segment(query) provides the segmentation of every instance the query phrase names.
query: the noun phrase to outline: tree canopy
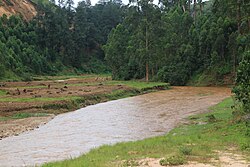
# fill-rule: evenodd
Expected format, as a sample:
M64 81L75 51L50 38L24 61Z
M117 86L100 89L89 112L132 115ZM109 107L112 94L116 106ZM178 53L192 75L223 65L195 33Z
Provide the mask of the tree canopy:
M133 79L159 80L176 85L184 85L197 74L210 73L218 80L229 74L234 75L244 52L248 51L250 46L250 18L249 14L250 2L243 0L211 0L205 2L201 0L161 0L157 6L150 0L143 0L131 1L127 6L118 0L100 1L92 7L90 0L84 0L75 5L72 0L62 0L54 1L49 2L37 1L38 14L32 21L26 22L15 16L7 18L6 14L0 18L0 50L1 70L0 77L7 77L12 74L22 77L28 74L51 75L64 71L88 73L101 73L111 71L113 78L126 80Z

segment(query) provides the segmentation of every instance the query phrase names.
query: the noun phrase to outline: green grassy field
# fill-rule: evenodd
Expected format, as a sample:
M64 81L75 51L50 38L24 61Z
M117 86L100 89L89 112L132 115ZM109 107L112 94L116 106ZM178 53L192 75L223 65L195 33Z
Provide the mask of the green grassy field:
M79 166L84 167L111 167L123 162L121 166L134 166L138 165L136 160L148 157L153 158L166 158L160 163L165 164L180 164L185 163L188 161L196 161L206 163L210 162L211 158L218 159L218 156L215 150L223 150L234 149L234 152L238 152L243 153L246 157L250 157L250 137L246 137L246 127L244 123L232 123L232 111L231 107L234 101L230 98L211 108L212 112L205 114L201 114L190 117L188 125L183 125L174 129L166 135L147 139L141 141L133 142L121 143L111 146L106 145L96 149L94 149L85 155L75 159L68 160L42 165L45 167L63 166L71 167L75 167Z

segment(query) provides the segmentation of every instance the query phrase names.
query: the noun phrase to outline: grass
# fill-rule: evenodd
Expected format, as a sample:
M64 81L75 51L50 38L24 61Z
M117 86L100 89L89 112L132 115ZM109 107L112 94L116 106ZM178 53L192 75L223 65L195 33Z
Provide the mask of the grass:
M164 164L177 163L181 164L187 161L209 162L213 158L217 159L219 157L214 150L225 150L232 148L239 152L244 153L246 157L250 157L250 138L245 135L246 127L244 123L232 123L232 111L231 107L234 101L230 98L211 108L212 112L205 114L201 114L190 117L190 124L181 126L174 129L166 135L147 139L140 141L133 142L119 143L113 146L106 145L96 149L91 150L90 152L77 158L63 161L45 164L42 166L47 167L61 166L74 167L80 166L83 167L111 167L123 162L123 166L131 164L136 164L136 160L148 157L155 158L165 158L162 162ZM208 115L212 115L216 118L216 122L210 122ZM134 154L130 154L130 152L134 152Z
M0 96L2 96L6 95L6 91L2 90L0 90Z
M6 117L0 117L0 121L6 121L12 118Z
M31 117L44 117L49 115L45 113L18 113L14 115L10 118L15 119L21 119Z
M132 81L108 81L104 84L109 85L125 85L129 87L141 90L149 88L152 88L160 86L169 86L169 84L168 83L156 82L148 82Z
M77 79L81 78L83 79L90 78L105 77L111 78L110 77L110 75L108 74L90 74L86 75L68 75L52 76L34 76L33 79L37 81L43 81L54 80L52 81L57 80L66 80L72 78L79 78Z
M11 98L13 97L0 98L0 102L46 102L59 101L70 100L74 100L80 97L74 96L69 96L67 97L42 97L34 98L36 97L32 98Z
M16 119L22 119L32 117L45 117L49 115L45 113L18 113L9 117L0 117L0 122L3 121L11 120Z

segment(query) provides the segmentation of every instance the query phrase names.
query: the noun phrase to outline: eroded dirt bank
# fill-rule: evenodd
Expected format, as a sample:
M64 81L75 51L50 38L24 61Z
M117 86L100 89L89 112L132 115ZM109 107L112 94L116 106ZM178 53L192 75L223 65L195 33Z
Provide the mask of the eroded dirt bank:
M78 156L88 151L93 148L100 146L104 144L109 144L126 141L133 141L164 134L173 128L185 118L190 115L202 112L206 112L209 107L216 104L232 94L229 88L197 87L174 87L173 89L164 91L156 92L134 97L112 101L91 106L69 113L59 115L47 124L39 128L17 136L6 138L0 141L0 164L7 166L38 165L47 162L69 158Z

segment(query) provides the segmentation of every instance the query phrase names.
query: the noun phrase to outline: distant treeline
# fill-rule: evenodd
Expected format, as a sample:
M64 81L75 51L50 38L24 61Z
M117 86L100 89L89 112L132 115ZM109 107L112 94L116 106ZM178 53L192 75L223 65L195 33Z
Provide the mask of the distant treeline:
M183 85L196 75L205 73L213 75L216 80L221 80L226 74L234 74L244 52L250 49L250 2L245 0L212 0L204 2L200 0L194 0L191 4L191 0L161 0L158 6L147 0L131 1L129 5L124 5L118 0L107 1L103 0L92 7L89 0L81 1L75 9L72 0L62 0L49 2L44 1L37 1L38 16L28 23L15 16L9 18L2 16L0 23L0 77L5 78L11 75L15 75L23 78L30 74L46 74L53 75L63 71L82 72L101 73L111 71L113 78L125 80L146 78L146 80L159 80L178 85Z
M162 6L158 6L151 3L147 0L138 0L134 5L129 7L124 21L120 24L110 33L108 41L104 48L106 55L106 59L112 70L114 79L124 79L141 78L162 80L177 85L184 85L195 75L204 73L211 74L217 80L223 80L223 77L228 74L234 74L244 52L250 49L250 1L218 0L202 2L201 0L194 0L192 4L190 0L161 0Z
M110 72L110 70L104 62L104 53L101 46L106 43L109 32L117 25L122 22L124 15L124 11L121 3L112 1L108 2L101 2L93 6L88 2L83 1L78 4L77 8L73 8L73 1L60 1L59 6L45 0L43 1L32 1L37 3L38 14L34 19L29 22L26 22L19 17L15 16L8 17L4 14L0 20L0 79L16 79L14 78L29 79L29 75L54 75L62 72L71 73L81 72L82 73L101 73Z

